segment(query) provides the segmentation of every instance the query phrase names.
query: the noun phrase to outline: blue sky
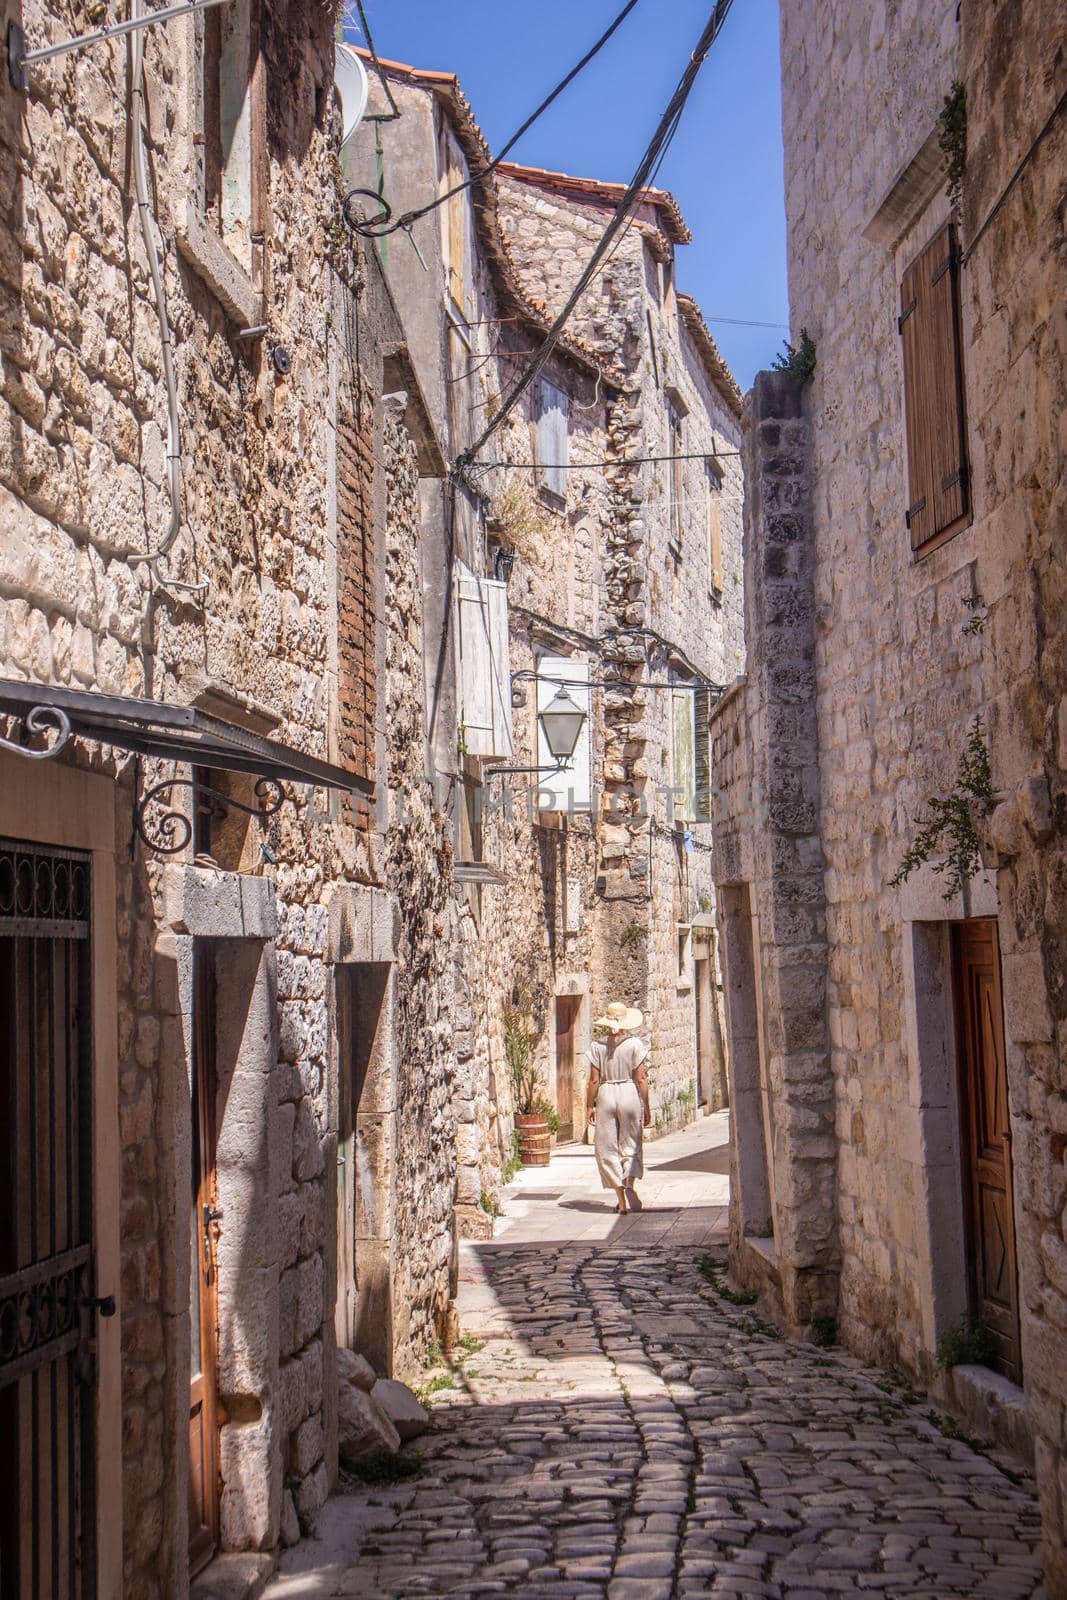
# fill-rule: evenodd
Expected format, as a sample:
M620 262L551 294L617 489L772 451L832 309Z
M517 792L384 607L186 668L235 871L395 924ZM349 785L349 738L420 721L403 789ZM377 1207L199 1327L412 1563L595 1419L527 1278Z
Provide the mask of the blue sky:
M782 189L777 0L735 0L722 32L705 64L658 182L674 192L695 238L678 252L678 287L696 296L708 316L788 322ZM378 54L428 69L456 72L494 153L599 35L622 6L622 0L364 0ZM625 182L636 165L710 12L710 0L642 0L604 50L517 146L510 159L580 175ZM743 388L779 349L786 330L710 321L711 330Z

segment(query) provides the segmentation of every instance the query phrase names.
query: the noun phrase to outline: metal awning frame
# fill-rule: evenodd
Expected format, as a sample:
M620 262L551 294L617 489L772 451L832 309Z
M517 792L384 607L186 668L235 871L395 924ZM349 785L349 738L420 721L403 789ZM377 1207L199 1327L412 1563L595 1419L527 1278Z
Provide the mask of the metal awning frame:
M284 800L283 782L359 795L374 795L374 782L238 726L211 716L195 707L0 679L0 713L21 720L23 735L53 732L55 737L45 749L32 749L23 741L0 737L0 749L34 761L56 758L74 735L151 759L187 763L194 767L255 775L258 805L252 808L218 791L210 791L223 803L245 811L264 821L278 811ZM154 838L145 831L144 814L153 800L163 805L163 793L192 781L176 777L154 786L136 805L135 824L142 841L163 855L183 850L192 834L179 824L188 821L180 813L168 812Z

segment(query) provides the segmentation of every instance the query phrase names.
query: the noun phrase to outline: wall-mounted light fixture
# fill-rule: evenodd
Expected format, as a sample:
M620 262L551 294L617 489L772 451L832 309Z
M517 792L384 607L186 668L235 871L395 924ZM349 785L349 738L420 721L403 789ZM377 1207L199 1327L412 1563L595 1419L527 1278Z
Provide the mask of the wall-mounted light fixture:
M555 766L491 767L487 773L488 778L500 774L555 774L565 770L573 758L581 734L588 717L561 684L552 700L538 715L549 751L555 762Z

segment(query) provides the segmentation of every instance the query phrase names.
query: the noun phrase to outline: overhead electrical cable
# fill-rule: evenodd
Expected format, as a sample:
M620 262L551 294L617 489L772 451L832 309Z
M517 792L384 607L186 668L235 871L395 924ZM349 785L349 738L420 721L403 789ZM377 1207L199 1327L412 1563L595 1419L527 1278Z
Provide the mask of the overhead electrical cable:
M522 396L545 367L573 310L597 272L621 228L626 225L631 211L648 184L649 176L657 166L678 125L680 117L701 68L728 14L732 0L717 0L711 18L703 30L679 83L633 176L586 267L546 336L537 355L476 441L457 456L452 469L455 476L461 474L511 413Z
M397 120L401 114L393 96L388 80L377 54L367 19L363 0L356 0L357 11L370 56L390 108L389 114L380 114L376 117L369 117L365 119L379 122Z
M626 4L606 30L581 59L554 88L507 142L496 157L466 180L420 208L416 208L386 222L362 222L346 217L350 227L364 237L379 238L396 231L409 229L413 223L434 210L453 197L484 182L534 124L604 47L640 1L628 0ZM361 0L356 0L372 59L385 86L385 76L371 43ZM396 104L386 86L391 106Z

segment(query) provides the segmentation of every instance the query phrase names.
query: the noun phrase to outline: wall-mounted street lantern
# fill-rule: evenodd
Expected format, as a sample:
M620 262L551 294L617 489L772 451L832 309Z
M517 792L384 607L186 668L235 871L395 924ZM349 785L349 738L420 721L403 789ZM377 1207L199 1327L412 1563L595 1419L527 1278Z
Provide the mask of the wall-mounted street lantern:
M551 702L538 714L550 753L561 767L572 759L588 715L580 708L564 688L560 686Z
M555 762L554 766L493 767L487 771L487 778L499 774L555 774L564 770L572 760L588 716L567 692L561 684L552 700L538 715L549 751Z

